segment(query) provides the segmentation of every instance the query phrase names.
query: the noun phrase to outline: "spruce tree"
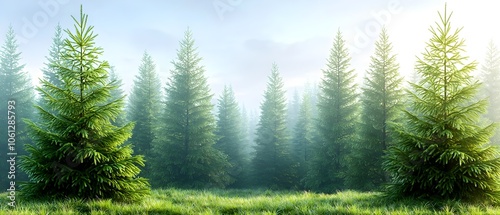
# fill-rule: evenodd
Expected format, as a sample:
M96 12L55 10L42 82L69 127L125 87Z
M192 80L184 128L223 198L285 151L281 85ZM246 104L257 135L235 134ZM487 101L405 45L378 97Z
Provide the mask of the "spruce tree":
M354 148L351 154L349 164L349 172L348 176L349 188L365 190L371 190L379 188L383 184L388 182L388 177L382 166L383 156L388 147L393 144L393 133L389 124L397 120L402 106L403 91L401 86L402 82L402 78L398 73L399 66L396 60L396 55L392 53L392 45L389 41L386 29L383 28L378 41L375 44L375 52L371 58L371 63L367 75L364 80L365 83L362 89L361 102L362 110L361 114L360 135L360 141Z
M358 106L354 70L350 68L350 58L344 40L340 31L338 31L333 44L327 64L327 68L323 71L323 77L320 86L320 94L318 100L318 118L316 124L318 138L314 141L313 148L313 153L306 182L306 186L311 189L324 192L333 192L345 188L344 181L347 170L347 157L350 149L356 140L356 131L355 129L358 117L357 112Z
M172 62L173 67L166 89L166 97L163 116L160 123L160 131L154 146L156 155L154 159L155 181L157 186L171 186L187 188L222 187L227 185L230 178L227 173L229 165L226 155L213 147L217 139L214 133L216 128L215 118L212 113L213 107L211 101L212 97L204 69L200 64L201 58L197 53L191 31L187 30L178 50L177 59Z
M294 176L292 170L289 148L289 142L288 133L286 125L286 101L285 97L284 84L280 75L276 64L273 64L264 96L264 100L261 104L261 113L256 132L256 138L255 155L252 162L254 180L257 186L262 187L276 189L283 189L290 188L293 182L292 180Z
M231 87L225 86L221 96L218 101L217 126L215 133L218 138L215 147L228 156L228 160L232 167L228 171L229 176L231 176L233 182L229 187L242 187L244 178L243 171L245 164L245 156L243 153L243 132L241 128L241 124L240 111L232 89Z
M144 52L141 65L139 67L139 73L135 78L133 87L129 98L128 111L128 120L135 122L135 126L133 132L130 142L133 146L136 154L144 155L147 161L146 165L140 173L146 177L151 177L152 154L153 142L156 137L157 128L159 117L161 113L161 84L156 70L156 66L150 55L146 52Z
M93 27L87 25L88 16L84 14L81 7L79 19L73 17L75 23L73 32L66 30L68 38L64 42L64 51L60 53L62 61L52 65L63 86L59 87L45 79L41 80L41 86L37 89L49 108L55 112L50 112L42 107L37 105L40 121L36 123L26 120L30 127L30 134L36 144L26 147L30 155L22 158L21 167L30 175L30 182L23 186L23 194L30 198L67 198L90 199L111 199L119 201L132 201L139 200L149 193L149 186L146 179L137 177L140 171L138 165L144 165L142 156L132 156L133 151L129 145L123 145L130 136L134 125L130 122L122 127L113 126L112 121L122 114L121 110L124 104L123 97L118 100L107 102L112 90L118 87L116 83L108 81L108 63L99 59L103 52L94 42L97 35L93 34Z
M487 50L485 61L481 68L481 74L480 78L483 83L482 90L482 95L486 96L488 102L488 106L485 117L491 121L491 122L500 123L500 53L497 47L493 41L490 41ZM500 130L497 128L494 136L492 136L491 140L493 144L500 144Z
M416 69L422 79L417 83L411 83L411 91L408 92L411 108L404 111L403 124L396 126L397 132L397 142L390 148L385 162L386 170L392 174L392 183L388 188L388 194L394 198L409 197L445 200L460 200L473 202L486 201L499 201L499 194L500 160L498 150L488 143L494 128L493 124L483 127L479 121L480 116L486 109L487 104L485 100L476 101L475 96L481 84L472 78L471 73L476 67L476 62L470 61L465 55L464 40L459 37L462 28L452 29L450 22L452 13L448 13L445 6L444 14L439 13L439 21L430 30L432 37L427 43L427 48L417 60Z
M2 162L0 170L5 177L0 177L0 186L7 189L11 180L20 181L28 180L26 174L22 171L16 170L15 178L10 178L6 175L9 171L9 166L7 162L12 157L6 153L17 153L18 156L26 154L24 146L32 143L27 135L27 126L22 119L25 118L32 119L34 110L33 106L34 94L32 84L27 72L23 71L25 65L20 63L21 59L21 52L18 51L18 46L12 26L9 26L5 39L5 43L2 46L0 52L0 86L2 86L2 93L0 93L0 110L2 114L0 116L0 123L2 123L0 135L2 146L0 152L0 159ZM16 145L8 145L7 140L14 135L13 141L8 142ZM8 118L14 120L15 124L8 123ZM9 109L7 105L12 104L15 109ZM8 114L8 110L12 110L13 114ZM8 129L8 125L13 126ZM20 164L17 161L16 165Z

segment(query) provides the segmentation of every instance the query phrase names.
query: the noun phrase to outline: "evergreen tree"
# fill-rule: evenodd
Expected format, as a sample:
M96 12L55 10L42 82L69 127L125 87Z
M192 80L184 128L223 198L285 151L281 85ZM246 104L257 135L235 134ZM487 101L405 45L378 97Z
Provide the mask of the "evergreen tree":
M240 111L232 89L231 87L225 86L221 96L218 101L217 128L215 133L218 137L215 147L224 153L228 156L228 160L232 167L228 171L228 173L234 181L231 185L231 187L242 187L244 178L243 171L245 164L245 157L243 153L243 132L241 128L241 124Z
M479 82L473 80L471 73L476 67L476 62L466 62L468 58L464 56L464 40L459 37L460 29L453 30L450 23L451 13L446 12L446 6L443 14L439 13L440 20L430 30L432 37L427 44L427 48L417 62L416 69L421 77L421 82L411 84L411 92L408 92L410 103L412 108L404 112L404 124L397 126L397 142L394 146L389 148L385 163L387 171L391 172L393 179L392 183L388 188L388 194L396 198L411 197L443 200L448 199L470 201L499 201L499 193L500 160L498 150L487 143L494 129L493 124L484 127L480 126L479 117L486 109L487 104L485 100L475 101L475 96L480 86Z
M62 62L53 65L63 87L59 87L45 79L41 81L41 86L37 89L48 106L54 113L48 111L41 106L37 106L40 122L36 123L26 120L30 127L30 133L36 144L26 147L31 156L23 156L21 166L30 176L30 182L23 186L23 194L31 198L70 198L93 199L111 199L121 201L132 201L139 200L149 193L149 186L146 179L137 177L140 171L138 165L144 165L142 156L133 156L131 146L122 144L130 137L134 125L129 123L122 127L113 126L112 121L122 114L121 110L124 104L123 97L117 100L108 102L112 90L118 87L116 83L108 81L108 62L99 60L103 50L95 45L96 36L93 32L93 27L87 25L88 16L84 14L81 7L79 19L72 17L75 22L74 31L66 30L68 37L64 42L64 49L61 53Z
M289 149L289 145L288 134L286 126L286 107L285 92L283 88L284 85L279 73L277 65L273 64L264 96L264 100L261 104L261 115L257 126L256 137L255 156L252 161L254 178L257 186L276 189L291 188L293 176Z
M356 145L351 154L349 164L348 187L356 189L367 190L372 190L378 188L383 184L388 182L389 179L386 173L382 168L383 156L387 147L393 144L392 131L388 125L392 122L396 121L402 107L402 78L398 73L399 66L396 60L396 55L392 54L392 45L389 41L386 29L383 28L378 41L375 44L376 49L374 54L371 58L371 62L370 67L365 78L365 84L362 90L361 103L362 107L360 133L360 143Z
M160 124L160 133L154 146L156 154L154 164L156 182L158 186L172 186L188 188L223 187L228 184L230 178L227 173L229 165L226 155L214 148L217 139L214 133L216 128L215 119L212 113L213 107L211 101L212 97L203 66L199 65L201 60L194 45L191 31L187 30L178 50L177 59L172 62L174 68L166 88L166 103L164 109L164 115Z
M306 183L306 186L314 190L325 192L334 192L340 189L345 189L344 182L347 167L346 158L350 149L356 140L356 133L355 128L358 116L357 111L358 108L354 70L349 69L350 63L350 58L340 31L338 31L333 44L327 64L327 69L323 71L323 77L320 87L320 92L318 104L318 112L317 129L318 135L313 146L313 153Z
M297 180L300 180L294 183L301 188L305 187L304 186L303 181L307 174L308 165L311 155L311 146L313 139L311 103L309 94L305 92L302 97L302 101L300 105L298 117L297 121L294 127L293 137L292 144L292 149L293 159L297 169Z
M0 158L3 162L0 169L5 177L0 177L0 186L7 189L10 181L6 174L9 172L9 165L5 161L9 160L11 156L6 153L17 153L18 156L26 154L24 146L32 143L27 135L27 125L21 120L24 118L32 119L34 110L33 106L34 94L30 78L27 73L23 71L25 64L20 64L21 54L18 50L18 46L12 26L9 26L5 39L5 43L2 46L0 52L0 86L2 86L2 92L0 95L0 111L5 114L0 114L0 121L2 124L0 134L2 145L0 152ZM15 178L10 178L18 181L28 180L26 174L22 171L16 171ZM6 141L14 134L14 141ZM8 104L13 104L15 109L9 109ZM12 124L8 123L8 118L16 122ZM7 114L9 110L15 113ZM14 126L8 129L8 125ZM14 145L8 145L8 143L14 143Z
M134 147L136 153L139 154L144 155L147 161L152 160L153 141L155 140L157 131L158 119L161 113L161 84L156 70L156 66L151 57L147 52L144 52L141 65L139 67L139 74L135 77L134 84L130 95L128 109L128 120L135 122L135 126L133 130L133 134L130 140L131 143ZM152 176L151 171L151 164L149 161L141 173L141 174L148 178Z
M294 128L297 122L301 104L300 97L300 96L297 90L294 90L293 96L291 100L289 100L287 110L287 120L286 118L287 125L286 125L290 136L293 136Z
M487 49L486 58L484 63L481 69L481 79L483 83L482 89L483 93L487 98L489 106L486 112L486 116L491 122L500 123L500 53L497 48L493 41L490 41ZM495 134L491 139L492 143L496 144L500 144L500 131L497 127Z

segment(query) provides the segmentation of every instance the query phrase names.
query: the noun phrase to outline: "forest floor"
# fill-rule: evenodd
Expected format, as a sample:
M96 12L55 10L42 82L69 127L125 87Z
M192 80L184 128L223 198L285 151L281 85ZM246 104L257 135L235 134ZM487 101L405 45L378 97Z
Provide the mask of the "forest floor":
M7 205L10 200L7 197L7 193L0 194L0 214L100 214L104 215L113 214L500 214L500 207L481 205L470 205L457 202L417 202L409 200L403 200L396 202L390 202L383 198L381 193L373 192L365 192L345 191L334 194L322 194L300 191L241 190L194 190L167 189L163 190L153 190L152 194L139 203L130 204L113 202L109 200L83 201L77 200L51 201L41 202L17 200L15 209Z

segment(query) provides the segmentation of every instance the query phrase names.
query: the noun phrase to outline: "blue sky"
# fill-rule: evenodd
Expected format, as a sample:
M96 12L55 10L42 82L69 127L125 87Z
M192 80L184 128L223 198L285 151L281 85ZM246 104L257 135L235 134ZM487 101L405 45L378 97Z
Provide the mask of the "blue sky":
M163 83L167 80L178 48L178 43L182 38L185 30L189 27L193 33L210 84L216 99L225 84L233 85L237 99L249 109L257 109L260 104L272 63L276 62L284 79L287 90L290 94L296 89L301 90L306 82L319 82L337 30L342 31L352 56L352 68L356 70L360 81L368 67L380 26L387 26L403 75L411 74L416 57L424 51L426 42L430 36L428 28L438 20L437 11L443 10L446 1L426 0L335 1L317 0L274 1L252 0L193 0L141 1L135 0L83 1L56 0L10 1L1 0L0 5L0 39L2 43L9 24L13 26L17 34L26 71L31 74L35 84L39 77L54 34L55 27L59 22L63 28L72 28L73 22L70 15L78 16L80 3L89 17L89 24L93 25L98 36L95 44L105 49L103 58L115 67L124 83L123 88L128 92L138 71L142 55L146 50L152 55ZM500 37L496 21L500 20L495 1L450 1L447 7L455 12L451 22L455 27L464 27L461 36L466 39L467 53L480 63L489 40L497 41Z

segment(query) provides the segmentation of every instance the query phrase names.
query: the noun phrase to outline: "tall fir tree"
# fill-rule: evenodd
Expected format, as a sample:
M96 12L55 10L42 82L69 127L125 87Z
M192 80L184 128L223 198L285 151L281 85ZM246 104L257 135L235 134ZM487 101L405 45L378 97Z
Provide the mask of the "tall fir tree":
M228 171L228 173L231 177L233 181L230 185L230 187L236 187L240 188L245 184L244 180L245 180L243 169L245 166L245 156L243 153L243 131L241 127L241 117L239 107L231 87L225 86L221 96L218 101L217 122L217 127L215 133L218 138L215 147L228 156L228 160L232 167Z
M398 140L394 146L389 148L387 157L385 162L386 170L392 174L392 183L388 188L388 195L396 198L407 197L446 200L458 200L474 202L489 201L498 202L500 195L499 190L500 160L498 150L488 143L494 129L494 124L483 127L479 121L480 116L486 109L488 103L484 100L476 101L475 96L480 86L479 82L473 80L471 73L476 67L476 62L470 62L464 54L464 40L459 37L462 28L453 30L449 21L453 13L448 13L445 6L444 14L439 13L439 21L430 30L432 37L427 43L427 48L417 60L416 69L421 77L420 83L411 83L411 90L408 94L410 102L412 108L405 111L403 124L396 127Z
M37 105L40 121L36 123L26 120L30 127L30 133L36 144L26 148L30 155L22 157L21 168L25 170L30 177L30 182L23 186L23 194L30 198L68 198L91 199L111 199L119 201L135 201L140 200L151 191L146 179L137 177L140 171L138 165L144 165L142 156L132 156L133 152L131 146L122 144L132 135L133 123L129 123L122 127L113 126L112 121L122 114L123 98L109 102L110 91L118 87L116 83L108 81L108 63L99 59L103 52L101 48L94 45L96 36L93 32L93 27L87 25L88 17L80 7L80 15L78 19L73 17L75 23L73 32L66 30L68 37L64 42L64 51L60 53L62 61L53 65L63 87L59 87L45 79L41 80L41 86L37 89L48 106L54 113Z
M136 154L144 155L146 159L146 165L141 172L142 175L148 178L152 177L151 163L153 155L152 151L153 147L153 141L155 140L158 129L159 117L161 113L162 104L161 106L161 83L158 75L156 71L156 66L151 56L146 52L144 52L141 64L139 67L139 73L135 78L133 87L129 99L127 119L136 123L133 132L130 142L134 147Z
M195 47L191 31L187 30L183 39L180 43L180 48L177 54L177 60L172 62L174 68L171 73L166 89L166 101L164 109L164 115L160 123L160 132L154 146L156 154L154 163L155 175L155 182L157 186L171 186L187 188L224 187L229 183L230 178L227 172L229 165L226 155L214 148L217 138L214 133L216 128L215 118L212 113L213 107L211 101L212 97L204 69L200 64L201 59Z
M286 101L283 81L279 73L277 65L273 64L264 96L264 100L261 104L261 113L256 132L256 138L255 155L252 161L253 175L256 186L274 189L286 189L292 186L294 174L292 170L291 159L289 151L289 139L286 124Z
M482 95L486 96L488 103L488 107L485 115L491 122L500 123L500 53L497 47L493 41L490 42L487 48L486 57L484 62L481 68L481 73L480 78L483 83L482 90ZM500 145L500 128L497 128L495 133L491 140L493 144Z
M310 95L308 92L304 92L300 106L297 121L293 128L292 150L293 160L295 164L296 170L297 175L295 185L299 188L304 188L304 180L307 174L308 166L311 155L311 146L313 139L313 130L312 126L313 121Z
M347 170L347 164L346 159L350 149L356 140L356 132L355 128L358 120L358 106L354 70L350 68L350 58L344 40L340 31L338 31L333 44L327 64L327 68L323 71L323 78L320 86L320 94L318 100L318 119L316 124L318 136L313 145L313 153L308 174L306 181L306 186L311 189L324 192L334 192L345 188L344 180Z
M25 65L20 63L22 53L18 51L18 46L12 26L9 26L5 39L5 43L2 46L0 52L0 86L2 86L2 92L0 95L0 111L5 114L0 114L0 121L2 123L0 134L3 143L0 152L0 158L3 162L0 166L0 170L5 174L10 172L8 163L4 161L11 160L11 156L6 154L10 152L17 153L18 156L26 154L24 147L32 143L27 134L27 125L21 120L24 118L33 119L34 91L29 77L27 72L23 71ZM28 179L26 175L23 171L15 171L15 178L7 178L12 176L10 176L0 177L0 186L3 188L9 188L10 179L14 179L17 181L24 181ZM9 109L7 105L12 104L15 109ZM15 135L12 141L6 142L13 135ZM13 120L13 123L9 123L8 119ZM9 115L8 110L12 111Z
M403 92L401 84L403 80L398 71L399 65L396 60L396 55L392 53L392 45L389 40L389 37L385 28L383 28L380 34L379 39L375 44L375 52L371 58L370 66L364 81L365 83L362 89L361 102L361 108L360 141L354 148L349 159L348 187L352 189L369 190L379 189L384 184L389 182L388 174L383 169L383 156L388 147L393 144L393 132L388 124L396 121L400 115L402 106Z

